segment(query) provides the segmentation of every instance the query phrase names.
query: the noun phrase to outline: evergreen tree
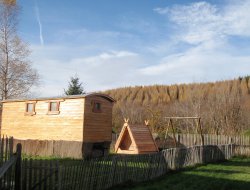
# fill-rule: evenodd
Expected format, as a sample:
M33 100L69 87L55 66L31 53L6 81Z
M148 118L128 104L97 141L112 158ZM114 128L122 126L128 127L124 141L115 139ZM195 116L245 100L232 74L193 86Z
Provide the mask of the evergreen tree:
M66 95L78 95L85 94L84 88L82 86L82 82L81 84L78 76L74 76L76 77L71 77L68 87L68 89L66 90L64 89L65 96Z

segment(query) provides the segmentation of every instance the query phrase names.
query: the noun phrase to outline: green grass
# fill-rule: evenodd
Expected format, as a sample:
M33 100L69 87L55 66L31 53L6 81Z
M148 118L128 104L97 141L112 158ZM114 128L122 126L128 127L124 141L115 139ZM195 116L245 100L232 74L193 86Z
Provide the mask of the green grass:
M55 161L59 161L59 164L62 166L69 166L78 164L83 161L82 160L82 159L66 158L62 158L54 156L32 156L24 154L22 154L22 159L33 159L35 163L36 160L40 160Z
M112 189L131 190L153 190L157 189L176 190L238 190L246 190L250 189L250 158L245 158L234 158L229 161L221 163L209 164L189 169L179 172L173 172L166 175L156 180L143 183L136 184L130 183L126 183L126 185L118 186Z

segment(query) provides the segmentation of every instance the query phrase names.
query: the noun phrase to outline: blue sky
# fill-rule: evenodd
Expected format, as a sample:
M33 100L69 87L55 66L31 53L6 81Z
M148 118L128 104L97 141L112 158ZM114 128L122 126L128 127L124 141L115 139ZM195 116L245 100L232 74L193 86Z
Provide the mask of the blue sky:
M77 73L87 91L96 91L126 86L202 82L229 79L249 74L250 66L250 1L244 0L240 1L234 0L195 1L173 0L78 0L73 1L63 0L32 0L28 1L19 0L22 10L20 17L19 32L21 36L29 45L32 52L30 59L41 76L41 85L33 90L38 96L54 96L63 94L63 88L67 88L68 79Z

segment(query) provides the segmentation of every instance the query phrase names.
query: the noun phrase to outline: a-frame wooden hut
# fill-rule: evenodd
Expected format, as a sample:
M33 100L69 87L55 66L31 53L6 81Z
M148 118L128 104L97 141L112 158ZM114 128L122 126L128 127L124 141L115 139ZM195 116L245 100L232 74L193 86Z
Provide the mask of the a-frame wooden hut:
M132 125L128 124L128 119L126 120L125 118L125 122L117 141L115 145L115 151L116 153L125 154L144 154L158 152L158 148L148 127L148 122L145 122L145 125Z

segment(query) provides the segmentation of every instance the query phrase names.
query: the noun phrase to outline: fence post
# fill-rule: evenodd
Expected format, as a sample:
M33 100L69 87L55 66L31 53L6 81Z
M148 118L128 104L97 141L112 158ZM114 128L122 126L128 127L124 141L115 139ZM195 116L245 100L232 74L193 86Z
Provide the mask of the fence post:
M61 174L60 171L61 173L61 168L59 164L59 162L57 159L56 164L56 177L57 189L60 190L61 190Z
M118 183L115 182L116 178L115 175L116 177L116 170L118 157L116 156L115 155L112 159L112 169L113 167L111 175L112 177L112 186L116 185Z
M17 157L15 169L15 190L21 190L22 185L21 184L21 161L22 163L21 156L22 146L19 142L16 147L16 155Z

